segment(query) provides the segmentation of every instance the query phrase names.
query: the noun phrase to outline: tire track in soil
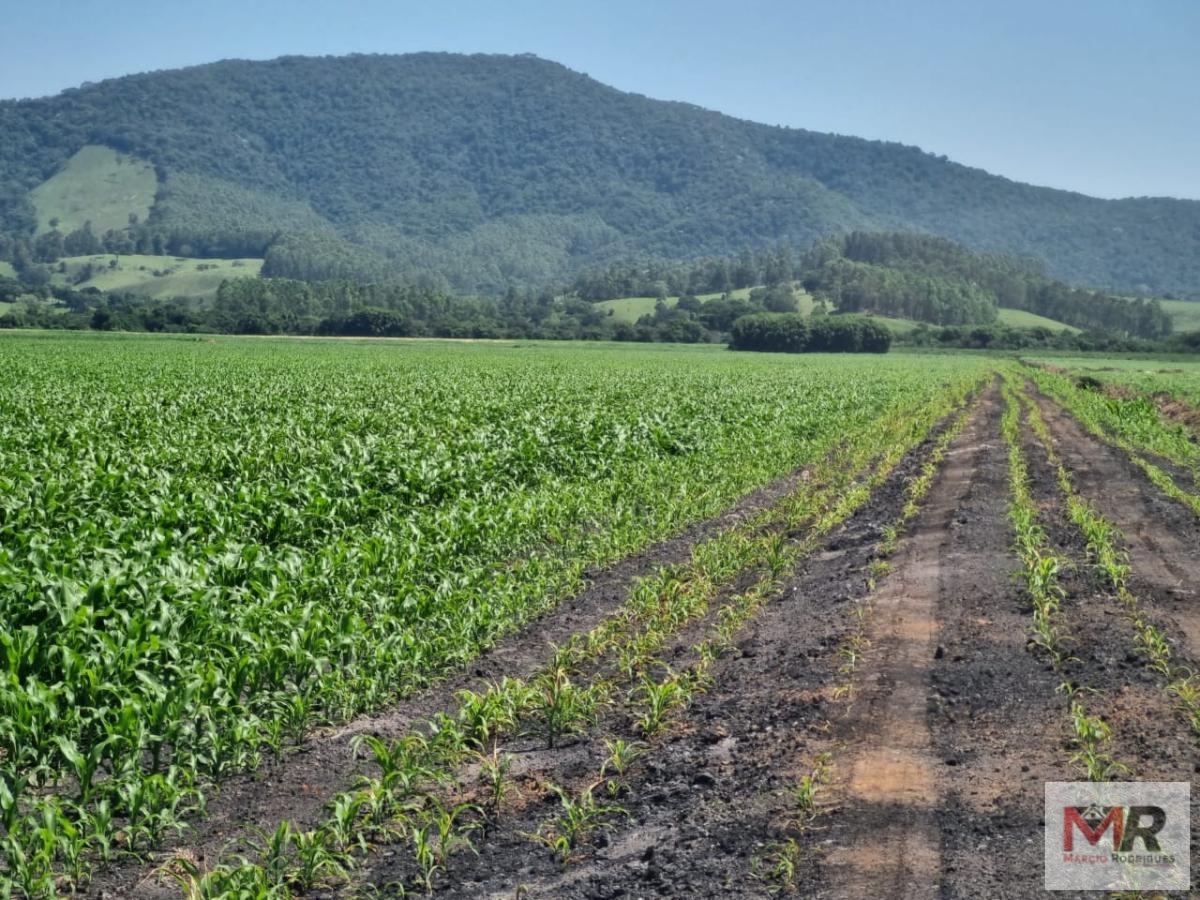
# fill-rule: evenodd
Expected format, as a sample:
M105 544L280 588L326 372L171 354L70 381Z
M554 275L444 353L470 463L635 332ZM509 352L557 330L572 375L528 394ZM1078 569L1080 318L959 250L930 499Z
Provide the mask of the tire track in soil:
M938 812L941 854L940 897L1014 899L1040 895L1043 881L1042 818L1045 781L1073 779L1065 751L1066 705L1056 690L1063 677L1028 648L1030 610L1015 576L1020 564L1011 549L1013 537L1008 517L1010 494L1007 448L996 426L991 424L974 462L972 482L951 523L949 540L941 549L942 578L936 607L939 635L933 665L928 717L942 798Z
M1093 504L1099 513L1122 532L1132 568L1131 588L1145 610L1183 639L1189 659L1200 660L1200 518L1160 492L1128 458L1124 452L1092 437L1067 410L1036 392L1031 392L1052 436L1054 447L1073 476L1078 494ZM1040 445L1034 444L1032 454L1042 454Z
M793 577L738 636L734 653L717 664L713 689L697 696L681 722L651 748L630 776L628 791L617 800L629 813L611 834L604 834L566 869L526 836L557 809L554 796L526 797L518 810L512 808L475 854L460 854L450 866L453 883L437 890L443 897L546 898L597 898L690 895L701 897L765 897L768 886L751 876L752 863L768 843L787 835L792 786L816 754L830 747L825 728L834 708L833 687L839 679L836 649L850 631L849 609L867 594L866 567L886 525L900 515L908 482L917 475L932 442L928 441L905 459L865 505L799 565ZM594 746L585 755L564 747L557 765L543 774L560 784L583 784L594 777L604 753ZM405 869L383 860L366 879L382 889Z
M633 582L660 567L687 562L695 545L748 519L774 505L808 479L808 467L803 467L747 494L719 515L684 528L681 532L603 568L588 571L585 588L500 639L466 666L383 711L359 717L339 726L317 730L278 761L267 758L255 773L235 776L222 782L208 800L206 817L194 823L183 839L171 842L166 850L155 853L152 865L133 861L97 871L91 883L78 896L89 898L137 897L146 900L178 897L178 889L158 881L152 876L159 865L179 852L187 852L201 862L215 863L233 840L252 834L255 827L271 831L285 818L307 829L321 822L324 804L370 767L352 758L351 741L360 734L394 737L452 705L453 694L462 689L479 689L502 676L527 677L547 662L553 645L594 627L623 603Z
M939 811L944 790L927 714L939 634L938 605L947 575L947 554L960 508L979 476L981 459L988 451L987 439L997 440L1000 402L992 389L953 445L924 505L890 561L892 566L873 598L866 630L870 648L855 676L856 691L848 714L837 723L837 746L847 748L834 756L835 781L832 789L838 808L830 816L826 855L820 864L819 895L850 900L867 897L921 898L938 896L942 873ZM975 560L959 559L956 563L974 569Z

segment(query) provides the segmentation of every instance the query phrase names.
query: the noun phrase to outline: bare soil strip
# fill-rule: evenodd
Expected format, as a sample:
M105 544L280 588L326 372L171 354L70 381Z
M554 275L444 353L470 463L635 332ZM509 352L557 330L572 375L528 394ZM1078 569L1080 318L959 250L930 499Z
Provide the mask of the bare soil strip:
M477 689L502 676L526 677L545 663L553 646L600 623L623 603L633 582L662 567L686 562L696 544L726 529L732 528L780 501L808 477L807 469L800 469L750 493L720 515L689 527L679 534L601 570L588 573L588 587L526 624L478 656L469 667L379 713L363 716L342 725L318 731L279 761L266 760L256 773L230 778L209 799L206 818L196 823L183 839L156 856L152 864L127 863L98 873L81 897L129 896L142 898L175 897L179 892L152 877L158 863L183 849L199 862L214 864L232 843L259 828L269 831L286 818L307 829L320 822L324 804L338 792L349 788L366 767L352 757L351 742L360 733L393 738L450 706L455 691Z
M932 671L939 641L938 600L945 577L946 554L960 508L980 470L979 460L987 451L986 439L995 436L1000 406L994 391L985 396L980 409L952 447L922 511L891 561L892 569L873 599L867 631L871 649L856 678L859 685L850 713L837 724L838 744L847 751L835 754L835 794L840 807L829 818L828 854L823 863L824 897L849 898L876 896L915 898L938 896L941 873L940 831L937 818L943 789L939 777L942 764L935 752L927 717ZM971 560L959 559L958 564L971 569Z
M1077 659L1060 672L1028 647L1030 610L1013 575L1017 567L1007 515L1009 492L1006 453L992 410L986 425L966 430L907 541L903 541L869 620L875 648L859 672L862 688L854 709L839 727L839 805L823 814L829 829L818 837L828 850L801 888L808 897L858 897L1025 898L1042 892L1042 795L1046 780L1083 780L1082 768L1072 762L1067 698L1058 689L1065 680L1090 687L1087 704L1113 727L1115 752L1134 779L1189 780L1197 764L1195 745L1154 675L1135 654L1131 629L1088 565L1083 540L1066 519L1054 475L1028 434L1024 449L1030 460L1031 487L1053 539L1077 567L1066 579L1065 627ZM1141 472L1120 473L1120 491L1139 489Z
M1009 478L1006 446L994 425L983 435L970 485L953 518L947 542L941 548L941 575L936 610L939 634L932 667L928 717L941 795L938 813L941 855L939 884L943 898L1025 898L1038 895L1042 886L1042 828L1043 783L1069 777L1064 741L1066 703L1055 690L1062 678L1027 647L1031 613L1013 576L1019 564L1011 551L1013 536L1008 520Z

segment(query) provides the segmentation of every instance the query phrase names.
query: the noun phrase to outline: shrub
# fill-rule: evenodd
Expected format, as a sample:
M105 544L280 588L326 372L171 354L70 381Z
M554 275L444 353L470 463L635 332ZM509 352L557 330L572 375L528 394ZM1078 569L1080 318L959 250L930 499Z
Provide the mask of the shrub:
M868 318L852 316L824 316L809 320L796 313L763 313L744 316L733 323L730 349L775 352L887 352L891 343L891 332L883 325Z

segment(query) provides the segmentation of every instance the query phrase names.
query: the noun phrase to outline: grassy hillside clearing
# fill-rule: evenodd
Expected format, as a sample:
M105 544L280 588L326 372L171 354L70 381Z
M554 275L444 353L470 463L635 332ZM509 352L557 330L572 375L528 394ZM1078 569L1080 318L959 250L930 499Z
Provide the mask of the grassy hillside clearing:
M86 266L92 266L92 276L74 285L79 289L93 287L106 292L130 292L153 298L185 297L208 297L215 294L222 281L236 277L254 277L260 273L263 263L262 259L195 259L141 255L103 255L67 258L61 261L65 271L54 274L58 283L71 283Z
M643 296L619 298L595 303L598 308L612 311L613 318L619 321L634 323L643 316L653 314L657 301L655 297ZM1065 330L1075 332L1081 330L1058 321L1021 310L1001 308L999 312L999 322L1004 325L1021 328L1045 327L1057 331ZM909 319L875 315L875 319L885 324L896 334L905 334L917 328L922 323ZM797 293L800 313L810 316L814 306L814 298L800 289ZM729 297L737 299L748 299L751 289L745 288L730 292ZM697 299L706 302L720 298L722 293L700 294ZM1200 327L1200 304L1181 303L1182 307L1195 307L1198 323L1196 327ZM679 297L668 297L665 301L669 307L675 307Z
M634 323L644 315L653 315L658 299L654 297L644 296L642 297L629 297L597 302L596 306L601 309L612 310L613 317L618 321ZM800 312L806 315L811 314L813 307L813 298L801 290L797 290L797 295L800 306ZM728 296L732 299L748 300L752 288L742 288L728 292ZM704 303L721 298L723 293L708 293L697 295L697 299ZM667 306L674 307L678 301L677 295L665 299Z
M1058 321L1021 310L1000 308L998 321L1001 325L1025 329L1037 327L1043 327L1056 331L1078 332L1081 330ZM874 315L873 318L885 324L896 334L905 334L918 328L922 323L908 319Z
M1200 330L1200 302L1179 300L1160 300L1163 310L1171 317L1175 332L1183 332Z
M1043 327L1056 331L1066 331L1077 333L1080 329L1052 319L1022 310L1006 308L999 308L999 322L1004 325L1012 327L1025 328Z
M61 170L31 191L30 198L36 210L38 234L57 228L64 235L90 222L93 232L98 236L111 229L123 229L130 225L132 215L140 221L146 218L154 202L157 189L157 179L153 165L103 146L87 145L72 156Z

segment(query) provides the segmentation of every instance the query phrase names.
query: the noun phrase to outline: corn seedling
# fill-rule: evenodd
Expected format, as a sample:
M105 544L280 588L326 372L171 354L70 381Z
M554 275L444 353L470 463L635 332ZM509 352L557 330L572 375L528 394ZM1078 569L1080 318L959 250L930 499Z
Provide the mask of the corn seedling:
M594 794L597 782L582 789L577 798L556 785L549 785L549 789L558 796L561 812L530 837L552 850L565 866L572 854L599 828L611 827L610 817L627 814L621 806L599 803Z

